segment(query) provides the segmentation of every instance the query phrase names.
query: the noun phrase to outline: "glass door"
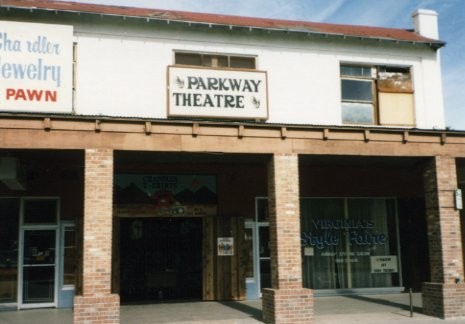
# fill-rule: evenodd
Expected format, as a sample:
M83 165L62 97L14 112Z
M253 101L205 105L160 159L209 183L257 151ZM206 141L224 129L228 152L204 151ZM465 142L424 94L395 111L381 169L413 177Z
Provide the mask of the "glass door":
M26 198L21 201L21 219L19 267L20 271L19 275L18 302L18 308L56 307L57 284L57 253L58 241L57 237L58 231L57 221L58 217L58 200L54 198Z
M23 229L23 236L22 285L22 304L23 308L30 306L37 307L37 304L44 304L41 306L47 306L54 305L55 297L56 250L56 229Z

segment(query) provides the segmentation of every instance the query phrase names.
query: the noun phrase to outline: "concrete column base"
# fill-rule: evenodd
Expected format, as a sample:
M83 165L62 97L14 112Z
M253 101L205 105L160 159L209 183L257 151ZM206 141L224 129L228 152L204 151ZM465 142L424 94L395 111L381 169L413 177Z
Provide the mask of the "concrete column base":
M289 324L304 323L310 324L313 323L313 290L303 288L297 289L275 289L267 288L262 290L263 318L265 323Z
M115 324L120 323L120 300L119 295L115 294L100 296L95 297L93 296L75 296L74 301L74 317L73 324L96 323Z
M423 313L430 316L438 317L444 319L465 318L465 283L455 284L447 284L424 282L422 291L423 307Z

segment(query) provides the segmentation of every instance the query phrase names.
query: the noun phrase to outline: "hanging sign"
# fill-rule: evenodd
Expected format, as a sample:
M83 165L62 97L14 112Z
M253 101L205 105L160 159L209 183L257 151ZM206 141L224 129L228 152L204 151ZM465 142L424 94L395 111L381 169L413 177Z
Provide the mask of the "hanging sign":
M267 74L263 71L253 71L195 68L190 68L174 66L168 66L168 116L175 117L196 117L264 120L268 119Z
M0 111L51 112L72 112L73 28L72 26L45 24L0 21Z

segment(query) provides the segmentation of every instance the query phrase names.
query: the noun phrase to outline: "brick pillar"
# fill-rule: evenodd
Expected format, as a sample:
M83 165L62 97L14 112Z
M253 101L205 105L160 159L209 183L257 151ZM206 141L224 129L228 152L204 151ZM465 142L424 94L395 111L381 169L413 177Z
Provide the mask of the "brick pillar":
M268 168L268 193L269 205L270 245L272 288L262 289L263 301L263 320L267 323L313 323L313 295L311 290L302 287L302 275L300 217L298 162L298 154L275 154L270 161Z
M113 151L109 149L86 149L85 154L84 217L83 232L83 295L74 297L74 323L119 323L119 295L111 294L112 222L113 174Z
M431 274L431 282L423 283L423 310L425 314L446 319L465 316L465 285L463 281L464 273L459 211L455 209L454 200L454 191L457 187L457 180L455 159L447 156L437 156L428 161L424 173L424 178L428 236Z

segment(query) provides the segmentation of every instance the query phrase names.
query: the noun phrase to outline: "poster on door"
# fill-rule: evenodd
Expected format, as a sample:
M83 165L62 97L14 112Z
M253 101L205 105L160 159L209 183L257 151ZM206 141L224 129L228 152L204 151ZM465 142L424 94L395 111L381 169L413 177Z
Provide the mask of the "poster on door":
M233 237L218 237L217 240L217 251L218 256L233 256L234 254L234 241Z

